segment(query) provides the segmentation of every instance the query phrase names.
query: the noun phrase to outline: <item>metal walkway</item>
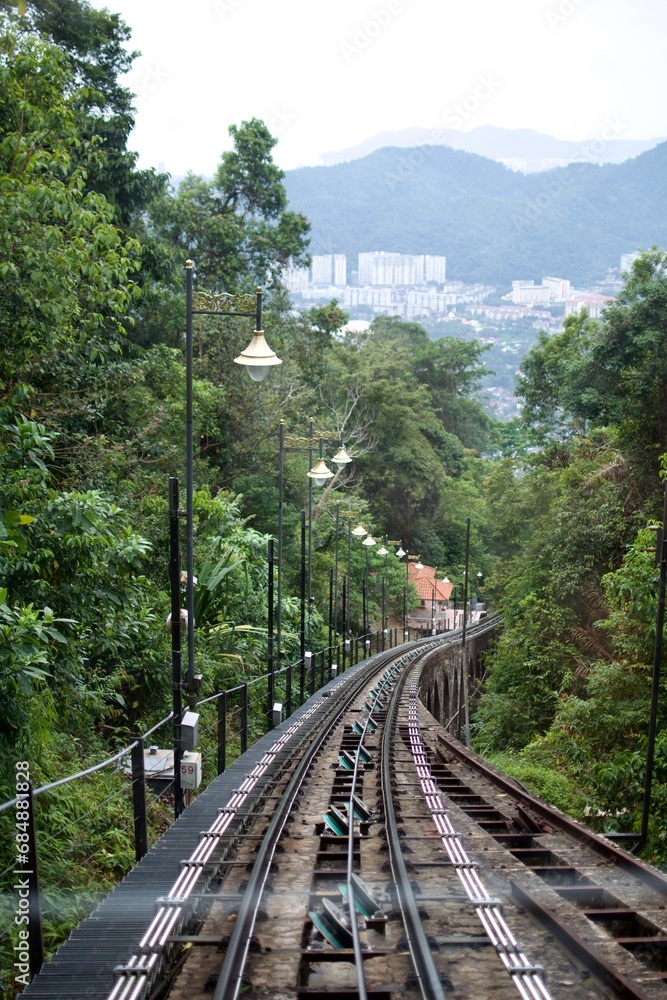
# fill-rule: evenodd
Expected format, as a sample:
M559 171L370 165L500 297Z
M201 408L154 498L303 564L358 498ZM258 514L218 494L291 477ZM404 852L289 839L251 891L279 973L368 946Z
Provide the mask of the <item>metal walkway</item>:
M322 708L314 713L305 725L308 729L316 728L327 706L327 694L332 687L368 665L372 657L353 667L318 691L287 720L261 738L208 786L170 827L126 877L70 935L21 995L28 997L70 999L105 1000L113 984L115 967L126 964L155 912L156 900L167 893L179 875L181 861L188 857L202 830L208 829L216 818L218 808L226 803L245 776L272 746L280 734L306 713L316 700L324 698ZM261 797L263 785L255 789L251 801ZM290 754L290 743L281 753Z

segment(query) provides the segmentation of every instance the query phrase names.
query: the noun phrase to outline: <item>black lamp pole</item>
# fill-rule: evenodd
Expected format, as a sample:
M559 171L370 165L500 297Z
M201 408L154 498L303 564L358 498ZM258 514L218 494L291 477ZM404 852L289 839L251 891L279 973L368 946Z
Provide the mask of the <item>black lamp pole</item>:
M464 583L463 588L463 613L461 653L462 658L461 667L461 682L463 693L465 736L466 747L470 747L470 732L468 698L468 681L466 663L466 649L467 603L468 581L470 536L471 520L468 516L466 523L466 537Z
M644 846L647 841L650 811L659 697L662 648L665 608L665 595L667 572L667 481L664 490L663 521L662 530L658 532L656 543L656 557L659 567L658 604L657 609L652 682L644 794L640 842L637 849Z
M192 710L196 707L198 682L195 674L194 635L194 514L193 506L194 480L193 472L194 454L193 429L193 315L224 315L234 317L255 317L256 327L250 345L234 361L244 365L254 381L261 381L268 373L271 366L282 363L264 341L262 326L262 289L257 287L255 295L217 295L198 291L197 296L203 307L194 307L194 262L188 259L185 263L186 283L186 552L187 666L188 707ZM254 305L252 309L245 308Z

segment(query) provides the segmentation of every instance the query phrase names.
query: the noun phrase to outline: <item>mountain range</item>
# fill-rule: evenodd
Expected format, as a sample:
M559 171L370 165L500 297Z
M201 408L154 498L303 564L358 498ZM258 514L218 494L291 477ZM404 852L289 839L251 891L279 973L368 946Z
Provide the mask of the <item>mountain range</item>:
M667 246L667 141L637 156L620 164L575 163L542 173L520 174L486 157L435 144L411 148L384 147L362 158L330 166L306 167L286 172L285 182L291 209L305 213L312 225L311 253L347 253L349 270L355 269L358 252L380 250L405 253L445 255L448 259L448 278L507 287L511 279L558 275L582 286L603 278L610 268L618 267L620 254L656 244Z
M488 125L484 125L465 131L454 128L431 129L414 127L396 131L379 133L357 145L340 151L324 153L321 157L323 165L329 166L362 158L381 148L392 147L411 147L435 144L477 154L497 161L512 169L524 172L540 171L567 165L573 162L618 163L651 149L665 138L634 140L621 138L626 125L616 117L608 119L600 125L599 134L581 142L563 140L529 129L509 129Z

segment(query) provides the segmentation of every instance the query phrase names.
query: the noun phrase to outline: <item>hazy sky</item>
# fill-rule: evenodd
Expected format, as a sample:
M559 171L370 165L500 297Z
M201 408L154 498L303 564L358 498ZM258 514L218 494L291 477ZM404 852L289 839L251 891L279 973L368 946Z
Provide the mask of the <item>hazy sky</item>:
M381 131L411 127L470 129L483 123L512 128L526 127L578 142L609 135L609 122L618 138L667 137L667 5L661 0L376 0L123 0L92 3L118 12L133 30L132 46L142 52L126 82L137 94L137 124L129 145L140 153L140 167L157 166L179 176L189 171L212 175L223 149L229 148L228 125L254 116L264 119L279 140L273 157L284 168L319 163L321 153L350 147Z

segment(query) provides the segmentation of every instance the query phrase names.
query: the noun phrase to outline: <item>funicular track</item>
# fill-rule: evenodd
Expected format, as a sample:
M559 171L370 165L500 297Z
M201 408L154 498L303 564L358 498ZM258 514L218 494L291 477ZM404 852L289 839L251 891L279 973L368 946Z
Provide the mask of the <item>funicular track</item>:
M519 783L498 773L438 726L430 735L427 755L439 788L447 797L450 810L465 815L467 831L477 850L490 865L501 868L513 900L534 917L571 957L584 974L590 974L608 996L640 1000L667 996L667 876L633 856L608 839L594 832L532 795Z
M170 889L154 901L154 915L137 936L131 957L116 969L115 983L100 992L36 991L39 996L83 996L127 1000L264 998L364 1000L466 998L649 998L665 996L667 878L529 795L511 779L499 777L439 726L417 699L419 671L433 647L461 641L454 633L380 653L335 681L282 729L238 786L220 802L209 829L191 835L191 846ZM471 629L470 635L496 626L492 621Z
M460 638L455 634L381 653L333 707L283 782L278 783L231 862L219 864L195 920L190 919L189 933L168 915L168 900L160 900L155 922L139 943L136 959L123 968L109 1000L168 995L174 999L213 996L214 1000L233 1000L243 988L245 996L382 999L420 994L429 1000L439 1000L446 995L472 995L517 996L548 999L540 968L531 965L501 916L491 912L496 902L471 873L476 866L463 852L454 857L443 855L442 842L458 834L439 828L447 809L432 781L419 783L419 761L403 762L396 753L405 705L404 684L425 649ZM478 955L458 986L450 981L446 931L451 929L448 915L441 919L442 894L438 882L441 865L463 880L447 887L445 895L460 910L467 881L475 888L470 902L485 911L487 935L475 935L472 945L494 945ZM214 860L207 847L239 804L232 802L221 808L221 818L206 835L185 868ZM170 897L185 923L182 881L174 886ZM406 840L405 822L416 821L420 832ZM468 943L467 935L454 934L455 941ZM431 884L431 892L424 894L423 882Z

